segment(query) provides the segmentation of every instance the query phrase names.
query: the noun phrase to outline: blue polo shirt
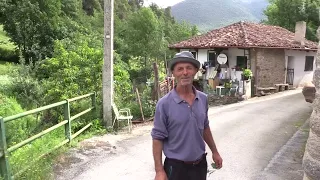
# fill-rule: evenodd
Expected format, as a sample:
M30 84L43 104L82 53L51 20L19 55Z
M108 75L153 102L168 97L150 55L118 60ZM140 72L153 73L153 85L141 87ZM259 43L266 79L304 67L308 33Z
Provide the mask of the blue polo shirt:
M175 89L172 90L166 95L159 100L156 106L154 121L154 126L151 133L152 139L163 140L163 152L166 157L180 160L185 161L194 161L199 159L205 152L205 143L203 137L203 130L209 126L208 115L208 106L207 95L193 88L195 95L195 99L191 107L186 101L185 101L180 98Z

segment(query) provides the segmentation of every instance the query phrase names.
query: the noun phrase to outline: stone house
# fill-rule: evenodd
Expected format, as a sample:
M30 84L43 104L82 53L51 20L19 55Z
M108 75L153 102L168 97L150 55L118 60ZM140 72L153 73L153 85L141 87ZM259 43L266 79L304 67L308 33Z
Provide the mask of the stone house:
M241 80L242 69L251 69L254 78L253 87L258 88L263 88L274 87L275 84L289 84L295 87L301 86L312 81L313 73L315 69L315 59L317 47L317 43L305 39L306 27L306 22L297 22L295 33L287 30L281 27L254 23L246 22L241 21L218 29L215 29L205 34L197 36L187 40L170 45L169 48L179 51L191 51L194 55L202 64L206 64L208 68L208 74L217 64L217 56L222 53L226 55L228 59L226 65L221 67L221 72L229 73L229 78L234 79ZM215 77L206 76L210 79Z

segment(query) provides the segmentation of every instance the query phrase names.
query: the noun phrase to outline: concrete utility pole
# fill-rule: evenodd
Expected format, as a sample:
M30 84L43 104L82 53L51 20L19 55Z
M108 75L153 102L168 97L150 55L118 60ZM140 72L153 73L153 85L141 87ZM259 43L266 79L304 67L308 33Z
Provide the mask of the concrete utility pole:
M320 42L319 40L318 53L317 51L316 64L316 69L314 72L313 82L316 91L315 96L312 97L316 99L311 99L310 102L313 102L313 110L312 114L310 118L310 130L308 139L303 160L304 176L303 180L319 180L320 178ZM317 33L318 38L320 39L320 28L319 26ZM307 96L308 94L304 95Z
M113 101L113 32L114 30L113 25L114 19L113 15L114 5L114 0L104 0L104 62L102 72L102 79L103 87L102 85L103 91L102 89L103 95L102 94L103 100L103 119L105 127L107 128L112 126L112 107L111 105Z

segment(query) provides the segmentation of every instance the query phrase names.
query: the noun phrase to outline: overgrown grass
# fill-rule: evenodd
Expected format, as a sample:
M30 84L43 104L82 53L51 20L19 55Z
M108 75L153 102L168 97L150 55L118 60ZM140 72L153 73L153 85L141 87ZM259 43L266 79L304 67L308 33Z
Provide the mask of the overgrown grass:
M57 129L27 145L13 152L9 160L12 169L12 173L15 174L24 169L26 170L19 175L16 179L31 180L42 180L44 179L49 180L54 179L54 165L58 156L63 153L67 152L69 148L77 147L79 142L83 140L91 137L97 135L104 134L106 130L98 130L94 129L85 131L85 132L74 139L69 143L56 149L54 148L66 139L64 130L64 126ZM39 159L38 158L46 153L47 155ZM34 160L38 159L38 161Z
M9 159L12 175L17 173L25 169L26 170L22 173L14 179L39 180L47 179L46 180L54 179L53 174L54 176L53 170L55 161L60 154L66 152L71 147L77 146L79 141L92 137L94 135L105 133L105 130L100 128L99 120L88 120L93 123L93 126L74 139L69 143L57 149L54 148L66 139L64 126L61 127L24 146L14 151L10 154ZM36 118L36 115L30 115L23 118L11 121L6 123L6 133L8 148L29 138L44 130L44 125L47 129L53 125L48 124L39 124L41 118ZM14 98L10 98L0 93L0 115L5 117L23 112L24 111ZM79 124L76 119L72 123L73 128ZM39 158L40 156L40 160L36 161ZM48 154L45 156L41 155Z
M54 165L59 156L70 148L78 146L78 142L96 135L104 134L107 132L102 127L99 120L96 120L89 114L73 121L72 124L73 133L80 128L84 126L89 122L93 123L92 127L84 132L69 143L55 150L48 154L47 153L54 149L58 145L66 139L64 127L61 127L26 145L16 150L10 154L9 159L12 174L15 174L27 168L23 173L19 174L15 179L25 179L40 180L45 179L47 180L54 179ZM9 147L22 141L42 131L43 130L52 126L53 119L47 119L43 117L39 118L35 116L30 116L33 123L24 123L26 122L24 118L16 120L6 123L7 129L7 137L11 136L7 140ZM3 88L6 83L12 84L15 82L10 83L10 76L15 76L10 72L15 68L19 68L19 66L7 63L6 64L0 63L0 95L3 94L5 101L0 100L0 115L5 117L16 114L27 110L21 107L22 103L18 101L17 97L10 93L10 89ZM78 106L76 104L72 104L71 109L72 115L76 114L88 107L87 106L81 107L82 102L77 102ZM54 116L63 118L63 107L62 110L55 109L60 116ZM90 100L83 102L85 105L91 105ZM38 161L34 161L39 157L41 157ZM17 126L22 128L11 128ZM11 107L7 107L8 103ZM62 118L54 118L58 120ZM43 154L47 154L46 156L42 156ZM12 98L13 95L16 98Z
M6 33L3 29L3 25L0 25L0 48L4 49L13 50L14 50L16 46L11 42L10 43L10 38L8 37Z
M26 145L23 147L18 149L12 153L9 160L12 170L12 174L16 174L20 171L25 170L24 172L20 174L16 179L28 179L38 180L49 179L53 179L53 175L52 171L54 159L59 153L63 152L67 149L64 147L58 149L36 161L38 158L54 149L60 143L65 140L64 131L63 127L62 127L50 133L45 135L39 139L36 140L30 144Z
M1 61L0 62L0 75L9 75L11 71L15 68L16 68L16 65L12 63Z
M0 86L2 86L6 85L10 83L9 76L11 69L12 71L14 67L15 69L15 65L14 65L10 63L6 63L2 61L0 61Z
M0 86L3 85L5 85L9 83L10 82L8 76L6 75L0 75Z

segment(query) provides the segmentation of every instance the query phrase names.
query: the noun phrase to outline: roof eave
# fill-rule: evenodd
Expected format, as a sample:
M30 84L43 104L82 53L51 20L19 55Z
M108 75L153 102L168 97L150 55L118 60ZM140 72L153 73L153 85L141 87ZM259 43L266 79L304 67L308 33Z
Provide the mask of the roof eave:
M319 49L315 48L302 48L286 47L276 47L260 46L208 46L210 47L202 46L179 46L181 47L175 46L169 46L169 49L204 49L221 48L256 48L277 49L286 49L297 50L312 51L316 51Z

